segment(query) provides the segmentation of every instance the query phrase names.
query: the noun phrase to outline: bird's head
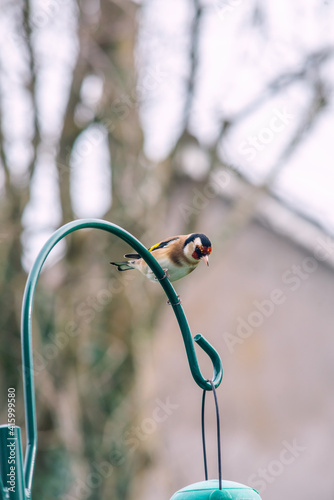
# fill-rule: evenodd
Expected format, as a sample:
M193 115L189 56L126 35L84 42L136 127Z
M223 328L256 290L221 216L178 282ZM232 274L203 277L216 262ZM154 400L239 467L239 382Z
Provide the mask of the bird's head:
M212 249L212 245L209 239L206 235L198 233L193 233L187 237L185 241L183 250L186 257L191 261L197 262L202 258L208 266L209 264L208 258L211 253Z

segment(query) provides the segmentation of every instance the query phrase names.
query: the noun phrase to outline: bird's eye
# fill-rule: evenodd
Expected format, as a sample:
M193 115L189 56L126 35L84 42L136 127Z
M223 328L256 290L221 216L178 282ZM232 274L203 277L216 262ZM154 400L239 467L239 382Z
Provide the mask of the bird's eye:
M200 256L201 256L202 253L200 248L197 246L196 245L195 251L199 257Z

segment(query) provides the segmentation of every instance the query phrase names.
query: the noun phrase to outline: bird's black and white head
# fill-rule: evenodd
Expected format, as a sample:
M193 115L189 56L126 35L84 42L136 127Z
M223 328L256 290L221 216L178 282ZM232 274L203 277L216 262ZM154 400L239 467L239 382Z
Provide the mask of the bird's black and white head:
M209 265L208 258L212 251L212 245L209 239L206 235L199 233L194 233L189 235L186 239L184 243L183 251L188 260L189 260L195 264L199 262L202 258L207 265Z

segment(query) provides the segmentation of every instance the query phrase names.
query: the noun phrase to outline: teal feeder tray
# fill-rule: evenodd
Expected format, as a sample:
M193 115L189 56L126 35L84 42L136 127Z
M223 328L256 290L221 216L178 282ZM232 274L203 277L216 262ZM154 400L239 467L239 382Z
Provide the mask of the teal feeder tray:
M243 484L235 482L223 480L222 483L222 490L219 489L219 480L209 480L195 483L180 490L173 495L170 500L261 500L260 496L257 491Z
M167 296L178 322L183 339L191 373L197 385L206 391L210 391L219 386L223 375L223 367L218 353L202 335L198 334L193 338L185 315L178 297L165 272L144 245L132 235L120 227L107 221L95 219L79 219L64 225L53 234L41 249L27 279L22 306L21 329L22 355L22 365L25 411L25 419L27 440L23 459L20 428L14 425L6 424L0 426L0 500L30 500L32 496L32 486L37 449L37 430L32 341L32 319L34 295L40 272L47 257L55 245L67 235L79 229L89 228L102 230L113 234L128 243L146 262L154 273ZM221 499L248 500L261 498L256 492L249 487L226 481L222 482L223 488L219 489L218 481L206 481L186 487L173 495L172 500L201 499ZM213 366L213 375L210 381L203 377L199 367L194 345L194 341L205 351L210 358ZM15 459L13 464L13 455Z

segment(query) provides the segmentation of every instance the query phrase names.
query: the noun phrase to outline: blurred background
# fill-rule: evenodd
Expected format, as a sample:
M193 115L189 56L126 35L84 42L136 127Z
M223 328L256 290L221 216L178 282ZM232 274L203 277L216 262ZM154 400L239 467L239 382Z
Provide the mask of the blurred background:
M218 391L222 424L223 477L250 485L259 491L263 499L334 500L334 339L333 335L334 257L334 171L333 167L334 5L330 0L287 1L241 0L124 1L100 0L0 0L0 312L1 334L0 357L1 423L7 423L7 388L17 388L16 424L24 428L20 335L20 309L27 274L42 245L58 226L82 216L103 218L124 227L148 246L166 237L195 231L208 234L214 246L209 269L202 265L192 275L175 284L193 332L204 334L220 353L224 366L224 379ZM51 253L40 279L35 299L33 336L39 443L32 498L55 500L165 500L178 489L203 478L200 426L201 391L191 378L179 329L161 288L136 273L119 273L108 264L130 250L122 241L101 232L86 230L70 235ZM207 428L209 475L217 478L215 419L212 397L207 397ZM198 353L202 374L211 378L212 367L204 354Z

